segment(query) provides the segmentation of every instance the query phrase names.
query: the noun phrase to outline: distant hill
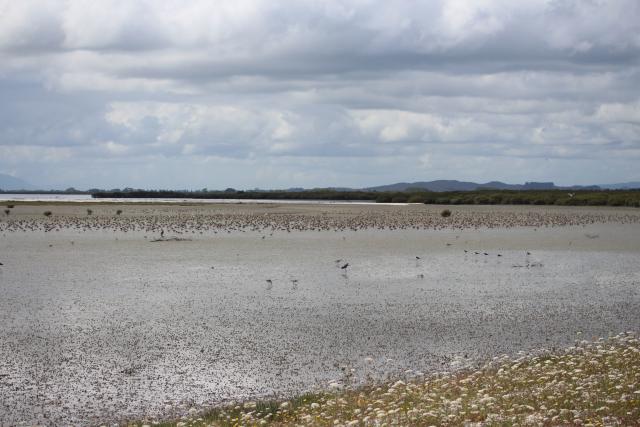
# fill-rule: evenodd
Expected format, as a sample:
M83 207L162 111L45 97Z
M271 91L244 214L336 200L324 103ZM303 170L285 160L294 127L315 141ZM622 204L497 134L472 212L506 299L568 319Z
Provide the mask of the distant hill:
M619 183L611 184L603 184L599 185L601 188L606 189L640 189L640 182L634 182Z
M364 190L375 191L405 191L409 189L424 189L432 191L468 191L475 190L478 186L478 184L471 182L463 182L455 180L436 180L438 181L420 182L407 183L405 182L366 188Z
M35 186L19 178L9 175L0 173L0 190L6 191L27 190L34 190Z
M406 182L367 188L363 190L372 191L406 191L412 189L418 189L436 192L455 191L471 191L483 189L516 190L546 190L559 189L582 190L597 190L601 189L598 185L586 186L571 186L565 187L557 186L552 182L527 182L524 184L509 184L497 181L493 181L485 183L479 183L451 180L437 180L435 181L406 183Z

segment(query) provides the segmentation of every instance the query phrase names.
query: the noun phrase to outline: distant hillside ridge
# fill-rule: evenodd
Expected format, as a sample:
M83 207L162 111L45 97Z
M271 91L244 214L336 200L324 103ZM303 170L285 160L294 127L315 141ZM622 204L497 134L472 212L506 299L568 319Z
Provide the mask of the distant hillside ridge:
M527 182L524 184L509 184L498 181L493 181L485 183L480 183L452 180L434 180L436 181L406 183L404 182L373 187L364 188L365 191L376 191L380 192L387 191L392 191L425 190L435 192L460 191L473 191L486 189L503 190L599 190L602 188L597 185L581 186L577 185L571 186L557 186L552 182Z
M6 174L0 173L0 190L6 191L29 190L34 190L35 188L33 185L19 178Z
M616 190L617 189L625 190L632 189L640 189L640 181L635 181L633 182L618 183L610 184L600 184L599 186L604 189L612 189Z

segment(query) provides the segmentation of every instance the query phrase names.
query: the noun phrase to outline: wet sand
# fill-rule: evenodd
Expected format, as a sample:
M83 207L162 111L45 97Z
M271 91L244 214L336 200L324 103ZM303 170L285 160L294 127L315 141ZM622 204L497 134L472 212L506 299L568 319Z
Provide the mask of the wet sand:
M640 329L640 209L529 207L450 207L453 217L441 219L438 206L312 205L207 205L18 205L0 221L0 385L0 425L29 424L91 424L133 418L179 416L192 407L199 409L224 401L276 395L284 396L326 386L329 381L343 378L344 370L355 369L357 377L397 375L407 369L424 371L449 370L506 353L565 346L580 336L589 337ZM374 358L374 367L364 366L366 356ZM54 213L47 219L42 214L46 209Z

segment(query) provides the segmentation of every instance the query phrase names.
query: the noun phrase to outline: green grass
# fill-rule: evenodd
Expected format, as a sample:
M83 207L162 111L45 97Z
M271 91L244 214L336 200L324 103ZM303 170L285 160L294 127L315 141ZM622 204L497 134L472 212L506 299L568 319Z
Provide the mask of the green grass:
M173 422L159 424L163 426L315 425L322 426L344 425L361 426L395 425L412 426L459 426L466 425L509 426L532 425L552 426L559 425L640 425L640 343L634 334L621 334L614 337L590 342L583 341L561 352L548 352L516 358L504 356L494 359L478 369L470 369L393 381L337 392L306 394L290 400L257 402L246 402L216 409L200 416L195 415ZM144 425L139 421L130 425Z

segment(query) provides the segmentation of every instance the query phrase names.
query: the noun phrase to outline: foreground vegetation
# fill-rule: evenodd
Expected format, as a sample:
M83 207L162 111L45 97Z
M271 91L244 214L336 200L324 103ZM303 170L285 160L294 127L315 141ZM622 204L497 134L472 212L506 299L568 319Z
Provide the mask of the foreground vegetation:
M290 400L278 402L247 402L217 409L200 417L193 413L176 422L164 424L181 426L296 425L322 425L371 426L392 425L415 426L453 426L464 425L487 426L540 425L545 426L568 425L640 425L640 342L633 334L629 333L592 342L582 341L562 352L550 353L546 352L515 358L505 356L496 358L479 369L468 369L428 376L415 375L381 384L352 389L336 381L328 386L332 391L322 394L309 394Z
M640 207L640 190L600 190L596 191L536 190L486 190L445 192L411 191L399 192L343 191L326 190L290 191L238 191L234 190L220 191L170 191L166 190L150 191L139 190L123 192L101 192L91 194L95 198L182 198L205 199L237 199L310 200L375 201L381 203L408 203L490 205L508 204L523 205L558 205L581 206L621 206Z

